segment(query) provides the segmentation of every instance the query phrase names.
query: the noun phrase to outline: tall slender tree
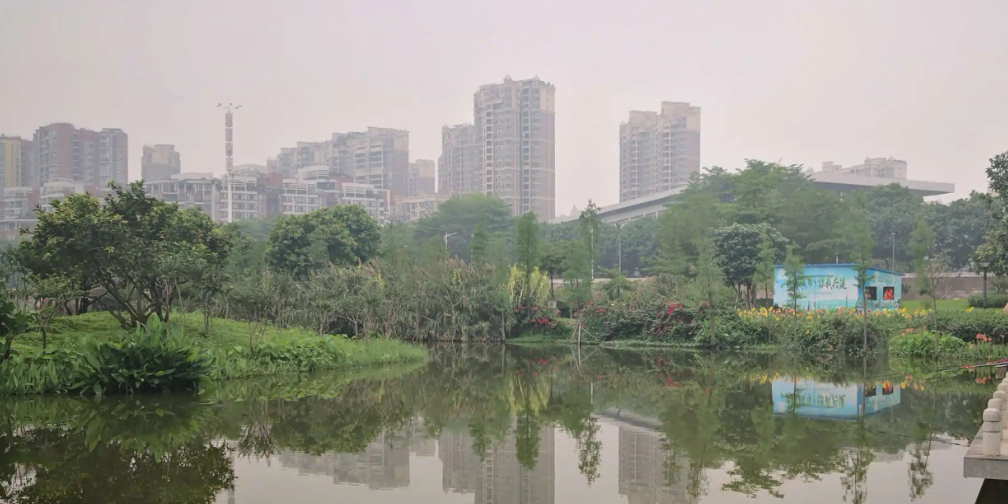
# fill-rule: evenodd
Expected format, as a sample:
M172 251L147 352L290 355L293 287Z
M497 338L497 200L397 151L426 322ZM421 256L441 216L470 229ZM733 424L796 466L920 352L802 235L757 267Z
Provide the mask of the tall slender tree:
M471 264L481 264L486 262L488 258L487 256L488 252L490 238L485 223L481 220L476 226L469 244L470 260Z
M534 270L538 267L540 256L540 230L534 213L530 212L520 218L516 224L515 239L515 249L516 263L522 272L524 277L523 291L527 294L523 303L527 310L533 309L528 301L532 290L531 281Z

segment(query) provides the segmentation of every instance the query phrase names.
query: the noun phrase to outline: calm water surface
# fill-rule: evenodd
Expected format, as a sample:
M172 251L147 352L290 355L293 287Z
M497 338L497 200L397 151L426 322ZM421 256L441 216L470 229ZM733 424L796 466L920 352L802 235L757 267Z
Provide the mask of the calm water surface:
M59 398L0 401L0 501L20 503L95 502L286 504L325 502L388 503L666 503L805 502L828 503L973 502L982 481L962 478L962 458L996 378L991 369L938 373L914 362L815 363L783 357L585 349L580 350L513 347L442 347L423 365L303 378L224 383L200 398L174 397L93 401Z

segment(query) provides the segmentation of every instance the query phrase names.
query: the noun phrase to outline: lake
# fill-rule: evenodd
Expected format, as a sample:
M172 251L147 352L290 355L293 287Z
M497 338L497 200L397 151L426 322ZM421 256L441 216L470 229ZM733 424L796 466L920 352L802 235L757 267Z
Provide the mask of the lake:
M535 347L434 346L429 363L338 374L220 383L198 397L170 396L89 400L56 396L0 400L0 501L19 503L231 503L240 504L340 502L369 503L624 503L637 504L805 502L828 503L973 502L983 481L962 478L962 458L997 379L992 368L936 372L929 364L910 361L817 362L786 356Z

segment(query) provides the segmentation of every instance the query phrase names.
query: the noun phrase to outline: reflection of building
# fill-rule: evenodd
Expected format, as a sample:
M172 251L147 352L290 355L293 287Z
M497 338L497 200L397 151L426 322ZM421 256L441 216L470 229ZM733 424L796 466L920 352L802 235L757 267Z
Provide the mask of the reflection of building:
M687 465L684 459L670 461L668 452L663 446L663 440L660 434L651 430L625 425L619 425L619 494L627 496L629 504L681 504L691 502L687 493Z
M437 441L433 438L428 436L425 424L422 417L417 417L412 421L407 429L409 434L409 451L417 456L426 457L432 457L436 455L437 451Z
M402 440L406 438L400 434L393 437L390 433L383 433L367 445L363 453L355 454L330 452L320 457L296 452L285 452L278 456L283 467L296 468L300 474L306 474L331 476L335 484L360 484L367 485L372 489L384 489L405 487L409 485L410 472L408 446Z
M533 469L525 468L517 458L516 439L513 430L500 443L492 443L482 458L473 449L473 440L467 431L454 432L444 431L439 439L439 455L443 464L443 489L464 493L475 492L475 504L553 504L555 497L555 449L554 428L545 427L539 430L538 455Z
M773 409L775 414L793 413L801 416L834 419L853 419L863 415L868 415L897 406L901 401L900 387L887 381L867 384L840 384L824 383L798 378L783 377L772 382Z
M443 465L443 490L461 493L472 493L476 491L476 484L477 474L482 468L481 456L474 452L471 437L466 430L452 431L444 428L438 441L438 455Z

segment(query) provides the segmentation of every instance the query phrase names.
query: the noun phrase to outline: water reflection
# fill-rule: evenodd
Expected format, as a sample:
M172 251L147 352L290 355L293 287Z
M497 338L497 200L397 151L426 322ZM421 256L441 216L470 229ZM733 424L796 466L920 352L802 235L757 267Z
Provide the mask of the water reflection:
M211 397L91 402L59 398L0 401L0 502L211 502L247 504L282 501L292 504L317 501L506 503L625 502L636 504L725 503L745 499L805 502L967 502L975 496L981 482L961 479L961 457L995 377L988 369L937 376L901 362L853 366L800 362L781 357L596 351L585 356L563 350L465 347L436 351L431 362L420 370L381 370L306 379L224 383Z

